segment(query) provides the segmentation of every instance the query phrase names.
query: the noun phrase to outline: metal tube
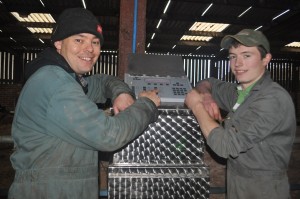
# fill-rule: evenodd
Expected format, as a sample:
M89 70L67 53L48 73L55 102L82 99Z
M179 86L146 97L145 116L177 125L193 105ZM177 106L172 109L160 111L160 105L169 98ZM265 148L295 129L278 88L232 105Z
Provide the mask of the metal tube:
M0 136L0 143L13 143L12 137L10 136Z

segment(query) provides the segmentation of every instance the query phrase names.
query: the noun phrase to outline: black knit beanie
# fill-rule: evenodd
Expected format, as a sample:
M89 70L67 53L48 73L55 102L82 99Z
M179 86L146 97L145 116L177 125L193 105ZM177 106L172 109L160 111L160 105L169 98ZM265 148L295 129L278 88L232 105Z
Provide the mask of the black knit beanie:
M62 40L68 37L76 34L85 33L89 33L94 35L100 39L100 43L102 47L104 40L102 33L102 28L97 19L93 14L93 13L88 10L81 8L70 8L65 10L64 10L58 19L55 27L52 34L51 39L52 45L56 41Z

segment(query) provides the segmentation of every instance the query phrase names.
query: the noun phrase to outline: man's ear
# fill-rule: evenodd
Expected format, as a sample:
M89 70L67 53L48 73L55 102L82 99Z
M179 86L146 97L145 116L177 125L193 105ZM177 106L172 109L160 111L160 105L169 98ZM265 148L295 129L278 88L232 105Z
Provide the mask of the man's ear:
M268 65L268 64L271 60L272 59L272 55L269 53L267 53L265 57L264 59L263 57L263 61L265 66Z
M57 50L61 50L62 42L63 41L56 41L55 40L54 45Z

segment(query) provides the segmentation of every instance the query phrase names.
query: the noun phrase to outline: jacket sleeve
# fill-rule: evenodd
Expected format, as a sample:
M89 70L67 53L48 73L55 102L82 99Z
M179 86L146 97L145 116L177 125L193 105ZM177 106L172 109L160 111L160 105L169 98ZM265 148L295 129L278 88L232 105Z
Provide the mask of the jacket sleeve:
M237 98L236 97L236 84L231 83L222 81L215 78L209 78L205 80L208 81L210 83L211 87L211 92L214 99L217 103L220 108L228 112L231 110L235 103ZM201 83L201 82L202 81L198 82Z
M135 100L135 96L131 89L128 86L128 85L121 80L116 77L110 75L102 74L95 74L97 75L93 75L86 78L88 82L88 91L87 95L90 99L96 103L102 103L106 101L106 99L110 99L113 101L119 94L123 93L127 93L130 94Z
M124 111L120 112L117 116L112 117L105 114L105 112L97 108L94 102L89 99L76 84L70 82L65 84L52 95L47 112L47 120L48 120L46 128L48 133L60 138L67 142L82 148L105 151L113 151L123 146L140 134L148 127L148 125L156 120L158 116L158 112L154 103L150 100L146 98L141 98L135 101L135 103ZM97 87L102 91L93 97L97 98L101 97L100 93L104 93L108 97L112 96L114 98L122 89L112 87L120 85L123 87L122 83L110 84L105 81L106 87L112 88L113 92L105 92L103 86Z

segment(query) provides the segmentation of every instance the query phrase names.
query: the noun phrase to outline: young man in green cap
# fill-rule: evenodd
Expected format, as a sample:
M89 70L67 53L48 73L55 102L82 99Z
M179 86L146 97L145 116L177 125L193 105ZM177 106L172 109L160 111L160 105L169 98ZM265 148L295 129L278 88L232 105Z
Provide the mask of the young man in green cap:
M199 82L195 88L186 97L185 103L194 113L210 148L219 156L227 159L227 199L260 199L264 198L271 199L289 199L289 184L287 175L287 171L296 129L296 123L294 105L289 93L283 88L272 80L269 72L265 69L271 58L269 42L262 32L248 29L244 29L235 35L226 35L221 42L221 47L229 50L229 58L231 70L239 84L220 81L214 78L210 78ZM221 116L219 107L229 113L224 120Z
M49 48L45 50L27 66L26 81L19 98L12 127L12 135L15 146L15 151L11 157L12 166L16 171L14 180L10 188L8 198L19 199L33 199L37 198L58 199L99 199L98 172L98 151L113 151L122 147L140 134L148 127L149 123L156 121L158 114L157 107L161 103L156 91L142 92L137 100L133 99L134 95L129 87L122 81L112 76L99 74L83 78L84 74L92 70L93 66L98 59L103 42L102 29L96 18L90 11L80 8L72 8L64 11L60 16L51 38L54 48ZM106 115L104 111L98 109L96 103L104 103L108 98L112 99L115 116L111 117Z

